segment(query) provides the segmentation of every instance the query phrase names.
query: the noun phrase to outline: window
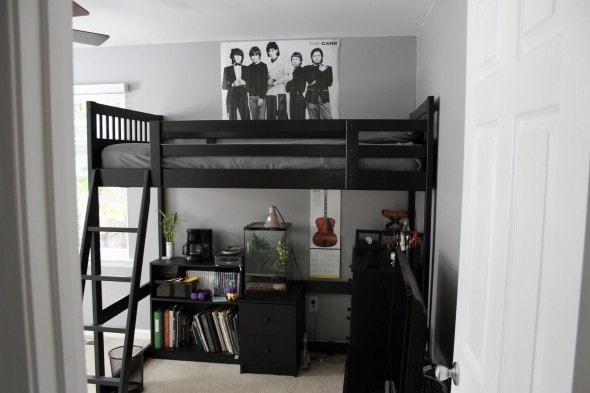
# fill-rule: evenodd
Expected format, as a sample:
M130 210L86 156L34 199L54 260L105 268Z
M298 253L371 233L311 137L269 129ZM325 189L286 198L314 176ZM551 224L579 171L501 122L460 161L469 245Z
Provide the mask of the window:
M98 85L74 85L74 122L77 202L78 222L78 237L80 246L84 223L88 196L87 130L86 115L86 101L93 101L112 106L125 107L125 84L102 84ZM100 205L100 225L110 227L126 227L128 216L127 188L101 187L99 195ZM101 233L101 256L102 260L119 261L130 261L129 242L129 235L125 233Z

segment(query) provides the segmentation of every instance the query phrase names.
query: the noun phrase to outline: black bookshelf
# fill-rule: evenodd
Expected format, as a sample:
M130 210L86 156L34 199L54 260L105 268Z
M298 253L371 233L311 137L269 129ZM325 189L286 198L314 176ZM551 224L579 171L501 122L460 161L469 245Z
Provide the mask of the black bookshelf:
M161 287L166 286L183 285L183 283L173 283L168 280L177 277L186 277L187 271L196 270L222 273L226 272L241 273L241 267L217 267L212 260L201 263L188 263L182 258L174 258L170 260L155 260L150 263L151 319L151 357L156 358L186 361L196 361L217 363L240 364L241 373L266 373L298 376L301 347L305 327L304 312L304 293L302 283L294 282L286 293L243 292L243 273L239 277L239 299L235 301L192 300L189 293L195 288L179 290ZM193 315L210 307L229 305L238 306L239 322L238 353L224 352L208 352L201 350L193 344L170 348L156 348L154 315L154 311L174 307L181 307L186 314Z
M192 283L172 282L168 280L178 277L187 277L187 272L193 270L217 273L235 273L240 275L235 284L241 289L243 277L240 266L230 267L221 267L215 266L214 261L204 261L200 263L187 263L183 257L176 257L171 259L158 259L150 262L150 313L151 339L152 345L151 356L155 358L186 361L196 361L235 364L239 363L239 355L227 351L207 352L193 344L191 339L191 344L176 347L164 348L164 341L162 337L162 348L156 348L155 326L154 315L156 310L166 310L174 306L181 307L183 312L190 316L214 306L239 306L238 301L213 301L211 297L206 300L192 300L189 294L200 287L196 282ZM220 293L212 293L222 297L223 283L217 282ZM209 285L205 284L208 288L213 289Z

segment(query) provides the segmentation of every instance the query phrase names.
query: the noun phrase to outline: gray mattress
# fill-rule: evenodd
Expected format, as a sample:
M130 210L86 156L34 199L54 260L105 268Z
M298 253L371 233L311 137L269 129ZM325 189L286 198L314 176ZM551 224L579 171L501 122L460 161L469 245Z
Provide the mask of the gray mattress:
M231 157L207 156L205 157L165 157L162 161L162 168L191 169L337 169L344 170L346 165L346 158L342 157L285 157L235 156ZM150 162L149 143L123 143L111 145L102 150L102 168L150 168ZM420 169L420 161L412 158L359 158L359 169L372 170L403 171L415 171Z

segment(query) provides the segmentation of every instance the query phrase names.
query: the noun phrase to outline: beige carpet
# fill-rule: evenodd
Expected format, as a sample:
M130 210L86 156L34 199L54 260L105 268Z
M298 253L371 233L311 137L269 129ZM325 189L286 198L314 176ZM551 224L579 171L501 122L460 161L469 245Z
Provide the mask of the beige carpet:
M309 371L301 370L298 377L255 374L240 374L239 365L233 365L212 363L177 361L157 359L148 359L144 365L144 393L192 393L196 392L215 393L228 393L232 392L249 393L341 393L343 388L344 364L344 355L327 356L322 354L312 354L313 359ZM111 375L108 359L108 351L117 346L121 345L121 340L114 338L105 338L105 348L107 363L107 374ZM93 349L92 345L86 345L87 372L93 373ZM95 392L95 385L88 385L88 392ZM135 345L145 345L141 340L136 340Z
M238 365L192 362L184 362L156 359L151 359L146 362L144 370L144 389L146 393L162 393L166 392L185 393L197 391L211 393L245 392L266 393L320 393L342 392L344 363L341 356L330 358L341 362L338 364L334 364L327 361L313 361L309 370L300 372L299 377L252 374L240 374Z

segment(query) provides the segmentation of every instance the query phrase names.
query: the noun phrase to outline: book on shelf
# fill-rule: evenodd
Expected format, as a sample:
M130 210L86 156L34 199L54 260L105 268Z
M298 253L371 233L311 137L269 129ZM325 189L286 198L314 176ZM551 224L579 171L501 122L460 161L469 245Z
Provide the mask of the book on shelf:
M204 351L204 350L196 322L196 321L192 320L191 322L190 320L190 328L192 340L195 346L197 351Z
M154 349L161 349L163 345L162 341L163 335L163 329L162 310L158 309L154 311L153 320L154 318Z
M231 337L231 333L229 323L229 314L232 306L228 306L224 311L222 315L222 322L224 330L225 337L227 344L231 349L230 353L234 354L236 353L236 349L234 344L232 341Z
M205 336L204 331L202 328L200 319L199 318L199 313L193 315L193 323L196 328L198 336L201 346L202 350L206 352L209 352L209 347Z
M214 342L207 317L207 309L198 314L200 325L203 331L206 342L207 342L208 352L218 352Z
M169 310L167 307L163 312L163 348L168 349L166 348L170 348L170 337L169 332L170 328L169 315Z
M239 320L238 307L236 306L230 306L227 315L227 322L229 330L230 339L234 348L234 353L239 354L238 330L238 318Z
M237 275L236 282L235 280L236 286L237 296L240 297L242 296L242 292L241 277L241 272L238 272Z
M190 330L190 322L188 319L189 317L187 313L179 310L178 319L178 337L177 341L179 347L188 345L191 343Z
M208 308L204 314L206 319L212 340L213 346L215 348L215 352L219 352L223 351L222 348L217 331L214 320L213 315L213 310L212 308Z
M193 345L191 344L198 345L196 344L198 343L193 340L192 329L192 314L186 313L185 314L185 319L186 327L185 331L186 336L185 345Z
M218 313L217 312L217 317L219 324L220 329L221 327L221 336L227 352L232 353L234 353L234 349L229 340L229 338L226 323L225 325L225 320L227 313L227 307L221 307Z
M177 318L176 325L177 323L176 338L176 346L177 348L181 347L186 344L185 343L185 333L186 325L185 320L183 323L183 317L184 313L180 310L178 310L177 314Z
M223 338L223 334L222 329L220 324L219 315L223 307L217 307L219 308L215 308L211 309L211 315L215 329L216 334L220 345L220 349L223 353L228 351L228 349Z
M177 347L176 338L176 327L177 309L178 305L174 305L173 307L168 310L169 316L169 348L175 348Z

